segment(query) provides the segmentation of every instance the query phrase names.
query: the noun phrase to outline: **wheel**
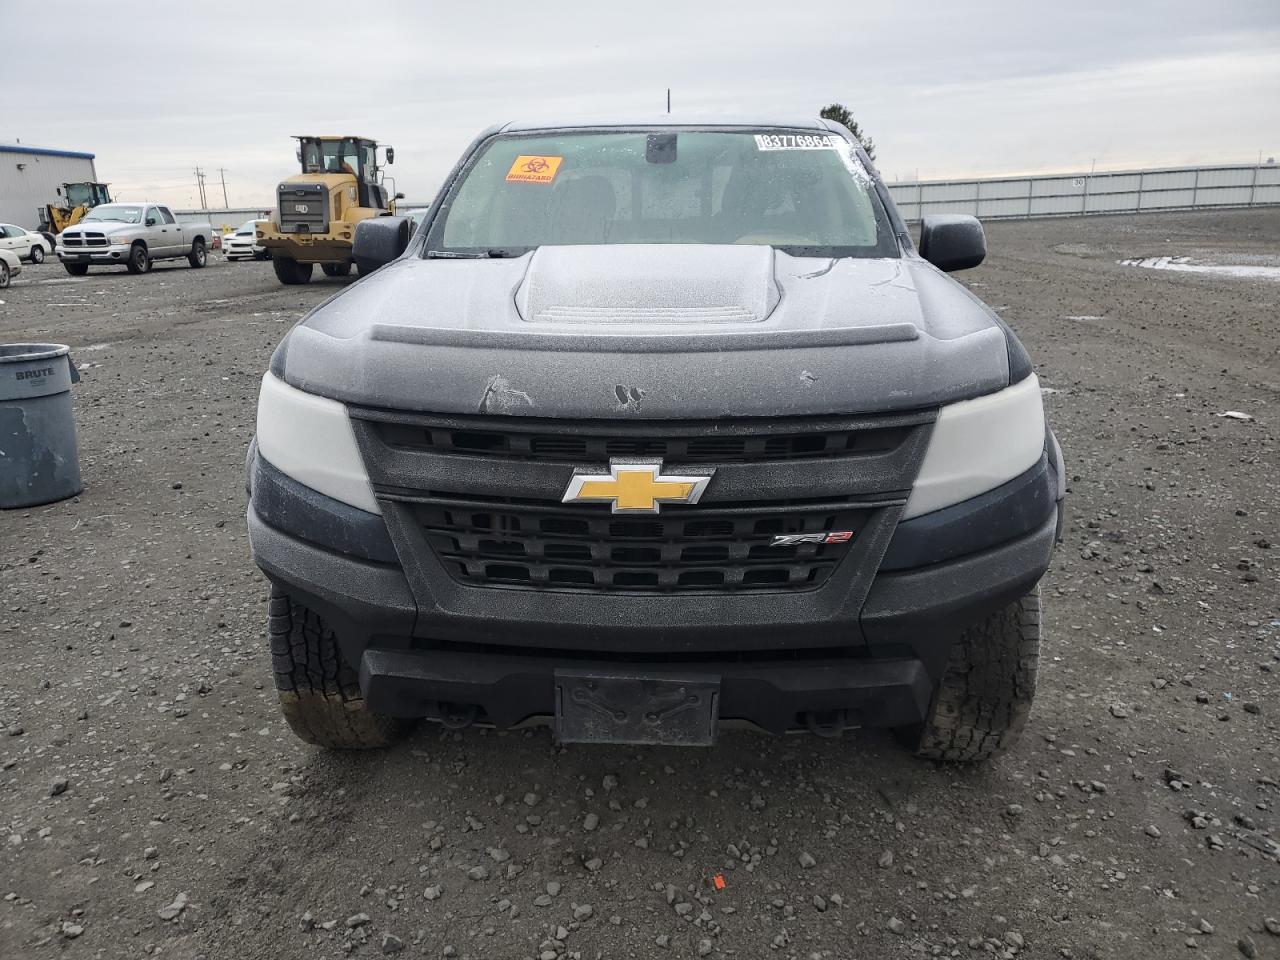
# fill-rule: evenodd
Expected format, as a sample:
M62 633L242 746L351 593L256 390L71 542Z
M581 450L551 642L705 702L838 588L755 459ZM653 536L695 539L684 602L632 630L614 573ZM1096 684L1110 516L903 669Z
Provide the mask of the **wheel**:
M89 264L83 263L64 262L63 265L67 273L73 276L85 276L89 268Z
M308 743L334 749L368 749L388 746L403 736L413 726L410 721L378 715L367 709L360 691L357 671L344 660L335 635L320 616L294 600L283 590L273 587L269 603L268 629L275 682L283 715L295 734Z
M152 267L152 260L145 245L141 243L135 243L131 248L127 263L128 271L133 274L143 274L149 272Z
M342 277L350 274L352 265L350 261L336 263L325 263L321 264L324 275L331 277Z
M269 259L269 253L264 249L262 250L253 252L252 259L256 261L264 261Z
M39 245L33 245L30 252L30 260L32 264L42 264L45 258L45 253L43 247Z
M0 289L5 289L9 287L11 280L10 268L7 263L0 261Z
M273 258L274 271L281 282L288 285L304 284L311 281L313 270L313 264L301 264L292 258L280 256Z
M982 761L997 757L1016 743L1028 719L1035 692L1041 637L1041 603L1039 587L966 630L952 647L949 663L936 690L924 725L902 732L920 757L952 761Z
M203 268L207 262L207 249L203 238L197 237L193 242L191 251L187 258L190 265L193 269Z

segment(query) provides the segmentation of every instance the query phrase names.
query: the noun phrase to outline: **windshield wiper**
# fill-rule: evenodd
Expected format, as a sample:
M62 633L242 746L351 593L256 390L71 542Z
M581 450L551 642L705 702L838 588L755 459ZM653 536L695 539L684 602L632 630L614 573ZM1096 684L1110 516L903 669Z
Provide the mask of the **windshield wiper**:
M498 259L509 258L518 256L511 251L493 248L483 252L467 252L436 250L428 250L425 255L427 259Z

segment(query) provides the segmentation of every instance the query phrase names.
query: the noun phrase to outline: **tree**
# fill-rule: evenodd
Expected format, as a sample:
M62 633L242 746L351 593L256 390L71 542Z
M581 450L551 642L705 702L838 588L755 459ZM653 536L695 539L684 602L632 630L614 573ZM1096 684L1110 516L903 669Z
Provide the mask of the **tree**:
M820 112L820 117L840 123L848 129L862 146L870 158L874 161L875 157L875 147L873 139L864 133L861 128L848 109L842 104L837 102L824 107Z

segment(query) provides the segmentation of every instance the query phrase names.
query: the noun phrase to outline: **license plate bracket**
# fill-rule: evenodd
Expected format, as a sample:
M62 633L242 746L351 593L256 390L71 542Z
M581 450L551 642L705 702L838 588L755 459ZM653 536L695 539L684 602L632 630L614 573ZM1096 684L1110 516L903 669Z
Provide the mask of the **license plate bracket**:
M710 746L714 744L718 727L720 696L720 676L701 674L604 673L561 669L555 671L555 729L557 739L563 743L604 743L691 746Z

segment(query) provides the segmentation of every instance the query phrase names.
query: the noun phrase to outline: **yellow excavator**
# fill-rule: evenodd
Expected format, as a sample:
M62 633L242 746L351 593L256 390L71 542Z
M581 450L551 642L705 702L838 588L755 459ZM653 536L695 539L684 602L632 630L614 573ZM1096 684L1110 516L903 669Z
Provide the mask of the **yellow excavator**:
M48 204L39 211L41 221L38 231L49 236L58 234L66 228L76 224L95 206L112 202L107 184L92 182L62 183L57 191L61 199L57 202Z
M378 159L378 144L370 138L354 136L296 136L301 174L280 183L277 189L278 202L270 220L260 223L255 232L257 244L269 251L278 280L285 284L301 284L309 282L317 262L328 277L348 276L353 265L352 250L356 226L361 220L394 213L395 200L403 198L403 193L389 198ZM394 161L394 148L383 147L386 165Z

